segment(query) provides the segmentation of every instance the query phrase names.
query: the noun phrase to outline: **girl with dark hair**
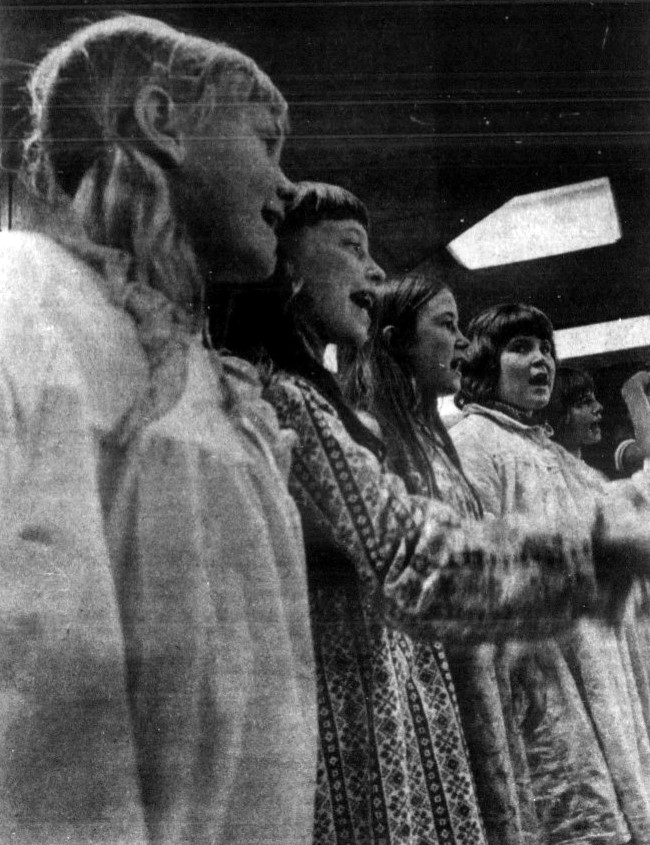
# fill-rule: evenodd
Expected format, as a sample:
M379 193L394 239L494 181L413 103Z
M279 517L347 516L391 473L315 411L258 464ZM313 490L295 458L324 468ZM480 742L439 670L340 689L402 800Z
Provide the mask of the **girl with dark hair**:
M202 332L212 288L234 280L243 285L266 279L276 267L277 225L294 190L279 164L287 122L287 102L251 59L226 45L191 36L153 19L122 15L84 27L46 54L30 76L32 131L27 142L25 167L45 231L13 231L0 234L0 400L2 404L0 558L2 589L0 688L0 841L53 845L262 845L302 845L310 836L316 742L315 695L302 538L298 516L282 471L290 450L251 366L205 349Z
M550 842L556 845L578 842L628 843L650 841L650 743L647 718L647 678L631 669L641 646L635 633L619 613L610 626L582 618L567 636L536 647L528 660L539 669L539 700L546 700L546 714L533 731L523 731L538 817ZM600 475L551 439L552 431L545 419L557 369L552 327L545 315L530 306L509 304L493 307L474 319L469 327L470 344L462 378L463 417L450 432L486 512L497 517L518 514L527 518L544 517L551 528L568 520L578 526L599 508L615 509L633 533L635 522L647 523L647 481L639 478L637 486L607 484ZM511 656L506 646L499 658L507 670Z
M443 277L430 273L426 277L415 274L383 286L379 294L371 340L350 372L365 370L364 389L351 398L377 420L386 444L388 465L404 479L408 491L453 504L458 512L477 519L483 517L479 498L463 472L458 455L438 411L438 398L458 392L461 379L460 369L468 343L458 327L458 311L454 296ZM489 842L507 845L542 842L523 747L513 718L512 707L502 704L512 699L510 680L497 673L494 644L461 648L457 645L448 651L481 809ZM526 716L533 719L532 706Z
M344 399L335 377L323 368L323 352L328 343L364 344L368 337L377 288L385 276L370 256L365 216L355 198L343 189L309 183L298 186L297 199L281 229L279 274L293 294L278 318L267 307L264 319L251 318L262 333L257 341L276 368L265 394L275 406L281 424L296 436L289 486L300 508L305 532L319 700L320 751L315 803L315 843L390 843L481 843L484 836L467 762L447 662L438 641L441 636L463 640L499 638L514 630L526 634L552 630L560 617L571 617L577 601L572 585L585 594L586 608L593 605L589 576L574 571L590 553L576 533L568 545L559 533L552 542L536 537L548 557L542 564L529 549L534 526L527 537L500 520L487 524L464 518L452 504L407 494L402 481L384 468L384 445L360 421ZM534 570L535 596L530 591L530 576L509 577L513 559L526 560L521 572ZM240 300L240 323L232 310L233 325L247 323L256 304ZM221 334L232 348L238 340L226 331Z
M459 505L475 516L480 516L480 505L464 477L456 451L438 412L438 396L456 393L460 385L460 367L468 341L459 330L457 306L452 292L442 280L413 274L382 286L379 291L371 340L364 355L368 367L367 394L363 397L349 396L352 402L371 413L380 425L391 467L417 492L444 500L451 491L459 491ZM443 480L443 469L436 473L432 461L432 447L444 463L453 465L452 478ZM408 483L413 474L413 485Z
M580 459L582 447L598 444L602 437L600 424L603 407L595 397L593 378L585 371L576 367L559 366L556 371L554 386L547 412L547 420L553 431L553 438L575 456Z

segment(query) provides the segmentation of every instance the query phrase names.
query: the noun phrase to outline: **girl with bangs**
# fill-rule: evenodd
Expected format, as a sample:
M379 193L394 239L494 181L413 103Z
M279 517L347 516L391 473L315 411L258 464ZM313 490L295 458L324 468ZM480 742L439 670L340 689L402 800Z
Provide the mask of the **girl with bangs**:
M559 366L556 371L554 386L548 409L547 419L553 431L553 439L578 458L582 458L582 447L595 445L602 440L601 422L603 407L595 396L595 388L593 379L589 373L577 367Z
M281 425L295 436L289 484L301 513L305 535L311 615L317 675L320 742L316 789L314 842L323 845L338 843L408 845L428 843L475 845L485 841L445 649L447 643L497 641L509 636L536 636L569 624L575 608L584 613L598 605L592 576L579 563L592 553L576 533L547 537L529 521L524 532L517 521L477 521L479 505L470 488L444 501L408 492L402 480L385 466L386 446L359 418L344 397L336 377L323 366L325 347L333 343L361 348L370 337L376 300L384 285L384 274L370 255L367 212L357 198L339 187L303 182L280 230L280 257L276 279L289 296L275 308L242 292L224 313L229 321L214 331L224 344L259 361L268 375L267 398L274 404ZM453 382L464 342L454 326L447 376ZM460 475L449 445L450 479ZM531 583L520 571L531 571L536 588ZM513 580L514 561L522 564ZM445 298L445 314L453 305Z
M614 843L643 842L650 838L650 753L647 676L642 665L643 648L634 619L640 581L624 609L603 606L602 622L583 618L567 634L524 651L517 645L502 646L497 657L503 674L510 675L513 659L528 665L527 682L518 692L540 710L532 725L522 724L521 736L524 741L538 819L549 842L558 845L580 842ZM557 368L552 325L543 313L529 305L505 304L489 309L474 319L469 327L470 344L464 366L460 399L464 416L449 432L486 513L498 518L510 514L545 519L549 526L585 524L599 508L616 513L631 535L647 518L647 481L641 477L634 483L607 483L600 475L551 439L552 431L546 420Z
M32 132L26 144L25 171L35 195L33 229L0 234L1 550L2 592L0 692L1 779L0 841L53 845L180 845L184 843L298 845L310 839L315 755L315 697L301 529L283 474L290 450L251 366L207 350L203 331L214 289L227 282L247 285L268 278L276 264L276 228L294 191L279 165L288 109L282 96L252 60L227 45L188 35L153 19L123 15L84 27L48 53L31 74Z

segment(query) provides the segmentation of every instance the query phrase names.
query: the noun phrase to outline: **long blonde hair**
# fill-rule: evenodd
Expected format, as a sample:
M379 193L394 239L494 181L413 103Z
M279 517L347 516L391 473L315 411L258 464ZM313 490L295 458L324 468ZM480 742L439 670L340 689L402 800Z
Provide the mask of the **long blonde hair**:
M157 20L133 15L123 15L84 27L49 52L34 70L28 87L31 98L32 131L25 143L23 169L30 186L49 202L62 195L69 197L86 236L95 243L121 249L134 256L134 278L168 294L175 300L197 305L204 290L190 233L174 213L169 191L169 164L140 142L133 117L136 97L145 84L155 84L166 91L174 104L188 107L188 123L197 131L220 107L253 101L267 103L281 133L286 127L287 104L269 79L249 57L226 45L183 33Z

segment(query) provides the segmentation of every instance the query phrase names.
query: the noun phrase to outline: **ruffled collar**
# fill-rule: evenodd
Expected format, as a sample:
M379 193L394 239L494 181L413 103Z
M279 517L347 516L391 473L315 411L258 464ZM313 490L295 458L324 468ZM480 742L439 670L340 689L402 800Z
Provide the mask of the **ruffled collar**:
M553 429L541 415L536 415L532 417L514 406L496 401L482 404L470 403L463 407L463 415L478 414L491 418L503 426L518 431L535 435L544 440L550 440L554 433Z

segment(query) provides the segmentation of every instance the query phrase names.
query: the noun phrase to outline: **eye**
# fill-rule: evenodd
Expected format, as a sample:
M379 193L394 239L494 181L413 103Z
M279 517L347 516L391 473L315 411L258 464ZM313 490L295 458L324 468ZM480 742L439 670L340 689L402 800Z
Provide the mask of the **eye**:
M544 341L540 346L541 351L543 355L547 356L551 356L552 354L552 350L551 345L548 341Z
M345 246L350 248L356 255L363 258L365 253L363 244L359 241L352 239L347 239L343 242Z

